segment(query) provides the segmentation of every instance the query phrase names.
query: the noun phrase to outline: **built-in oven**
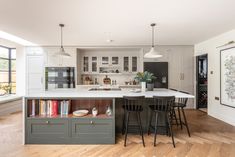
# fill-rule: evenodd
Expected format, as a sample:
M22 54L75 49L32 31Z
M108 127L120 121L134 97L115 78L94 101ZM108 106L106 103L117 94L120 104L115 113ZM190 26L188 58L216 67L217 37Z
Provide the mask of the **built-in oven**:
M75 88L75 68L73 67L46 67L45 70L45 88L46 90L62 88Z

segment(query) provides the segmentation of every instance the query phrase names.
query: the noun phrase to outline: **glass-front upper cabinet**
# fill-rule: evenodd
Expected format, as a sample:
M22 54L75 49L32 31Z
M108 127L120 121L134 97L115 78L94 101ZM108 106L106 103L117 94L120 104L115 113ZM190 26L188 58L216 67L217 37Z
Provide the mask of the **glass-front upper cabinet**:
M132 58L132 72L137 72L137 58L138 57L134 56Z
M114 56L113 58L112 56L112 65L118 65L119 63L119 57Z
M129 72L129 57L123 57L123 71L125 72Z
M104 65L108 65L109 63L109 57L101 57L101 64Z
M92 57L92 66L91 64L92 68L91 66L92 72L97 72L98 68L98 58L96 57Z
M88 72L89 70L89 57L83 57L83 72Z

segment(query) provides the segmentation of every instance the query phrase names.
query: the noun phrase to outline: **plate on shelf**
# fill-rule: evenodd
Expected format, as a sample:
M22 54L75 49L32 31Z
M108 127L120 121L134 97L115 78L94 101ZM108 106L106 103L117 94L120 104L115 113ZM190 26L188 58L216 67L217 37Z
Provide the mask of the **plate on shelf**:
M87 110L76 110L78 111L74 111L73 114L75 116L79 117L86 116L87 115L89 111Z
M140 93L141 91L141 89L131 89L130 92L136 93Z

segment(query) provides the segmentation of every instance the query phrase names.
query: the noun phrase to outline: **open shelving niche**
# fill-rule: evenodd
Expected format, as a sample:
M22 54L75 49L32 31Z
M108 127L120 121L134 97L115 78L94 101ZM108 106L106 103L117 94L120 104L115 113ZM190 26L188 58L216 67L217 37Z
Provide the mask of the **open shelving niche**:
M87 118L102 119L106 118L109 119L113 119L115 116L115 112L114 99L110 98L88 98L90 99L85 98L73 99L53 98L55 99L49 98L31 98L25 100L26 104L26 109L25 107L26 115L27 119L44 118L58 118L56 119L65 118ZM57 115L43 114L45 115L40 114L40 101L46 101L44 102L51 101L56 101L58 102ZM69 103L69 110L68 114L61 114L60 110L61 106L60 102L62 102L63 101L68 101ZM90 112L86 115L81 117L72 115L74 114L72 113L77 110L82 110L85 109L89 111ZM92 108L95 107L98 109L98 115L93 117L92 113ZM107 116L106 111L108 106L111 108L112 114L111 116ZM32 114L32 105L33 99L35 102L35 115Z

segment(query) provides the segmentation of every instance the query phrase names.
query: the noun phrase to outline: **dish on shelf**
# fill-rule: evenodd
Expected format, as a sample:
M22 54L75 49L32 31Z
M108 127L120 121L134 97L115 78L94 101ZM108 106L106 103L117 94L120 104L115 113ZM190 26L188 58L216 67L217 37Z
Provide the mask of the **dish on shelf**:
M136 93L140 93L141 91L141 89L131 89L130 92Z
M87 115L89 111L87 110L76 110L78 111L74 111L73 114L75 116L79 117L86 116Z

